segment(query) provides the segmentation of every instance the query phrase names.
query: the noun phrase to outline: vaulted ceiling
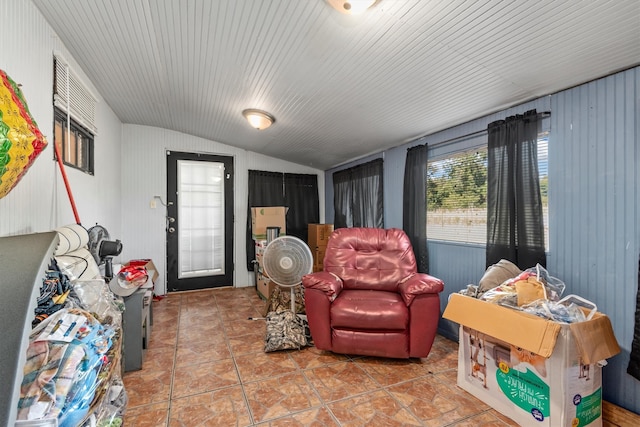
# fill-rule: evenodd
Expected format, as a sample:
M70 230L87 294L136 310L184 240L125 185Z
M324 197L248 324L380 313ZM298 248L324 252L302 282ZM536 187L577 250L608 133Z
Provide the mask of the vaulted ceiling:
M123 123L162 127L324 170L345 162L392 147L507 107L640 64L640 0L559 1L555 0L498 1L428 0L381 0L362 16L349 16L336 11L324 0L32 0L106 101ZM247 108L260 108L276 116L275 124L262 132L250 128L240 112Z

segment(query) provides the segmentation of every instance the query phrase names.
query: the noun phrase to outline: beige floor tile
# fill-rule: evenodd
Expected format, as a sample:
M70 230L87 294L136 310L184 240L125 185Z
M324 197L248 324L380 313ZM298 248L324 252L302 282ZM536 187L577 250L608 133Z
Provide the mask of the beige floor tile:
M254 305L248 304L248 305L241 307L225 309L220 309L220 317L226 328L233 330L239 326L250 327L249 324L259 321L255 320L248 320L251 318L261 318L261 312Z
M151 335L147 347L149 349L157 349L162 348L175 350L176 342L178 335L177 327L169 329L163 329L159 326L153 325L151 329Z
M309 409L320 405L320 400L312 388L301 373L300 372L249 383L244 385L244 388L252 415L255 422L259 422L284 416L300 411Z
M185 366L177 366L174 373L173 382L172 399L183 397L227 387L239 384L238 376L232 359L226 359L218 361L209 362Z
M144 355L141 372L160 371L166 371L167 373L171 373L174 366L174 362L176 347L174 338L174 342L173 346L158 346L151 344Z
M310 369L334 364L350 360L347 356L321 350L314 347L307 347L299 351L289 352L290 356L298 365L302 369Z
M123 379L128 398L128 407L132 407L154 403L168 401L170 392L172 371L163 369L158 371L146 370L134 371L125 373Z
M178 348L176 356L176 367L182 367L191 365L195 365L206 362L213 362L225 359L230 359L231 355L226 340L222 339L215 339L209 342L205 340L192 343Z
M485 412L480 414L472 416L464 420L450 425L453 427L499 427L514 426L518 426L518 424L513 424L505 422L498 417L493 413L489 412Z
M128 426L145 427L161 427L167 425L169 412L169 401L159 403L128 408L124 417L124 425Z
M396 400L383 390L379 390L374 392L365 394L328 404L328 407L336 417L341 426L349 427L364 426L419 426L422 424L417 419Z
M339 427L339 425L326 408L322 407L308 410L266 422L257 424L257 426L264 427L289 427L293 426L306 427Z
M435 426L444 425L461 420L471 415L477 414L488 409L484 404L462 391L442 383L433 376L417 379L390 387L387 390L392 396L410 410L425 426Z
M171 413L169 426L174 427L234 426L247 426L251 424L249 412L244 399L242 390L240 386L234 386L183 398L173 399L171 407Z
M317 391L324 403L335 401L380 388L380 385L373 380L357 365L350 361L333 364L303 371L305 376Z
M243 317L239 320L223 320L224 324L226 336L230 338L244 335L248 335L257 331L262 332L266 330L265 322L262 320L248 320L248 317ZM257 315L257 312L252 315Z
M288 356L287 352L275 352L271 353L254 353L242 355L235 358L235 360L242 383L262 380L273 377L295 372L298 368L294 361Z
M426 375L428 372L424 367L420 359L396 359L374 358L367 357L353 361L376 381L383 386L388 386Z
M245 355L251 353L260 353L264 351L265 341L264 342L266 331L264 326L257 325L258 329L250 332L244 335L234 336L228 338L228 343L232 353L236 356Z

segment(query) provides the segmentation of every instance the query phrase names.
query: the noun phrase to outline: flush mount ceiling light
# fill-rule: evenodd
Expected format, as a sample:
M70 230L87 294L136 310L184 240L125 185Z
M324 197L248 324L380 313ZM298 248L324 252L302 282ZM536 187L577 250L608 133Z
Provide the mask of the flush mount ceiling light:
M380 0L327 0L330 5L335 9L342 13L350 15L355 15L360 14L364 12L378 2Z
M265 129L272 125L275 121L275 118L270 114L262 110L256 109L245 109L242 113L252 127L256 129L261 130Z

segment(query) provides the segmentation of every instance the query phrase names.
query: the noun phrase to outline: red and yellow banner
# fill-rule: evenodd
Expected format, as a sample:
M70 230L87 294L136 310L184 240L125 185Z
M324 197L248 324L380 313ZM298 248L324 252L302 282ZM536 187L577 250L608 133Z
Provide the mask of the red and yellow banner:
M28 109L21 90L18 86L4 71L0 69L0 198L6 196L16 185L40 153L47 146L47 141L38 128Z

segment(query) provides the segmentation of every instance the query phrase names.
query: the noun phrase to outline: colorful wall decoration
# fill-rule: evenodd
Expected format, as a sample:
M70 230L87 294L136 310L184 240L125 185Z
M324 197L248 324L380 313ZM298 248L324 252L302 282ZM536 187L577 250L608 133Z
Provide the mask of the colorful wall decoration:
M30 113L20 88L4 71L0 69L0 198L4 197L14 188L47 144L47 142Z

